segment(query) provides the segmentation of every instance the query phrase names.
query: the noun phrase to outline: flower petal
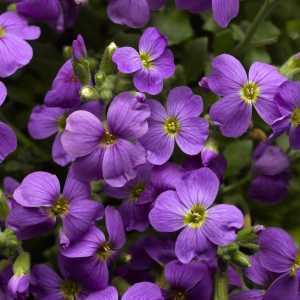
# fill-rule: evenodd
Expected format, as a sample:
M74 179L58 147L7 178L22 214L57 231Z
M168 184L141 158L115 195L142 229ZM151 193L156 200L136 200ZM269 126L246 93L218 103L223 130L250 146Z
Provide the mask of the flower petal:
M159 69L154 66L152 68L148 69L144 68L136 72L136 73L133 79L134 84L135 88L139 90L141 92L143 92L147 93L151 95L156 95L160 93L162 91L163 87L163 78L161 73Z
M244 221L242 212L236 207L232 205L223 204L219 204L212 207L208 209L207 213L207 217L205 222L203 228L205 235L210 241L216 245L226 245L234 241L236 237L236 230L242 228Z
M7 96L7 91L6 87L3 82L0 81L0 107L3 104Z
M128 47L120 47L122 48L117 48L113 54L112 59L115 64L117 64L118 71L122 73L128 74L133 73L137 71L142 68L141 61L139 54L134 48Z
M91 293L89 295L86 299L87 300L100 300L98 299L105 300L118 300L118 293L116 288L111 286L109 286L103 290Z
M139 282L130 287L124 294L122 298L122 300L138 300L136 299L145 300L164 300L161 290L156 284L148 282Z
M71 162L73 161L73 159L70 155L66 153L61 142L61 133L59 133L55 138L52 145L52 157L54 161L55 162L59 165L63 167L67 165Z
M0 163L11 153L15 151L17 147L17 140L16 136L14 132L9 126L4 123L0 121Z
M149 219L151 224L157 231L164 232L173 232L178 230L184 227L184 216L187 211L187 209L180 201L175 191L167 191L160 194L155 202L154 206L149 214Z
M296 149L300 149L300 126L296 127L291 127L289 133L289 141L292 148Z
M231 95L225 97L218 101L211 107L210 111L210 115L213 121L219 126L221 131L224 136L229 137L238 137L242 135L246 132L250 125L252 114L252 106L247 104L240 100L239 96L235 95Z
M165 79L169 78L174 75L176 67L175 63L174 62L174 56L171 50L170 49L166 49L162 55L153 62L153 64L158 71L161 75L163 79Z
M58 199L60 192L60 184L58 178L54 175L48 172L38 171L30 174L25 177L20 185L15 191L13 196L17 203L23 206L28 207L40 207L44 206L46 207L50 207L54 201Z
M212 0L212 6L213 14L214 18L219 25L224 28L228 26L229 22L238 15L239 11L239 0Z

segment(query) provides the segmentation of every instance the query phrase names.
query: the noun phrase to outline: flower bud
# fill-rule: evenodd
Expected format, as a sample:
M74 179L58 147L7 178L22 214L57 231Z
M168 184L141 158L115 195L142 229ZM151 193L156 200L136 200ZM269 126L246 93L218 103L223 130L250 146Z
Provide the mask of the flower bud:
M243 268L246 268L251 266L251 264L248 256L241 252L242 251L236 251L232 256L232 262Z
M100 70L105 73L108 74L114 73L113 72L115 68L114 64L112 61L112 56L114 52L117 48L117 45L113 42L111 42L106 48L103 54L100 65Z
M87 86L83 86L80 91L81 98L85 100L94 100L99 98L99 95L97 91L94 87L86 85Z
M282 74L290 79L293 79L296 75L300 73L300 53L297 53L291 57L284 63L280 69L280 71Z

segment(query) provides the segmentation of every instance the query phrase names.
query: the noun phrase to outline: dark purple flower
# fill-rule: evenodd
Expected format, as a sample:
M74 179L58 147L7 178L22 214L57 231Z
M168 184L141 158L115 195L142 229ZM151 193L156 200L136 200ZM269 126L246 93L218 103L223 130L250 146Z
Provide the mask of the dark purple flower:
M159 195L149 215L150 223L157 231L164 232L174 232L182 229L176 241L175 250L176 255L181 262L187 263L200 253L205 251L214 245L226 245L234 241L236 236L236 230L243 226L243 216L240 210L232 205L223 204L212 206L218 192L219 186L219 181L216 175L208 168L203 168L196 171L189 172L176 187L176 191L166 191Z
M84 104L78 107L68 108L53 107L49 107L44 105L36 106L33 110L30 117L28 125L28 130L31 136L35 139L44 139L49 137L55 134L55 138L52 147L52 157L55 162L61 166L65 166L73 160L71 156L66 153L61 143L61 136L65 129L67 117L73 112L80 109L88 111L96 115L101 115L102 113L103 106L102 102L97 101L92 101Z
M46 224L47 229L53 228L58 218L62 221L62 234L65 243L68 243L86 232L94 222L101 214L102 206L97 202L90 200L90 190L88 185L75 180L72 176L68 176L62 193L61 191L60 184L56 176L46 172L35 172L26 176L13 195L14 199L19 205L12 209L8 221L9 225L17 231L27 229L25 228L40 230L40 224Z
M72 60L68 60L60 69L57 74L54 80L50 91L48 91L45 97L44 102L47 106L51 106L53 107L57 106L61 107L66 108L77 106L80 104L80 92L81 84L79 80L75 74L73 69Z
M7 77L15 73L19 69L28 64L32 58L33 54L32 48L25 40L33 40L37 39L40 35L40 29L35 26L29 26L27 20L14 12L6 12L0 15L0 77Z
M163 81L173 75L175 71L174 57L170 49L167 48L168 44L167 38L159 32L159 30L153 27L150 27L145 30L139 41L139 53L134 48L126 47L117 48L114 53L112 59L117 65L119 72L127 74L134 73L134 80L133 78L134 85L140 92L144 92L153 95L159 94L163 88Z
M16 136L14 132L9 126L4 123L0 121L0 163L10 154L16 150L17 146L17 140Z
M279 117L279 112L276 104L274 98L278 88L287 79L281 75L275 67L264 63L257 62L252 65L249 72L249 76L247 76L246 71L238 60L231 55L223 54L218 56L213 60L212 67L212 71L211 75L207 77L209 88L216 94L222 98L210 108L210 115L215 124L219 126L223 135L227 137L238 137L245 133L250 125L252 117L252 107L254 107L259 115L267 124L271 125Z
M134 28L139 28L143 27L149 22L151 10L155 10L163 6L166 0L109 0L108 8L107 9L107 13L110 19L115 23L128 26Z
M230 300L264 300L264 291L258 290L253 289L253 290L244 291L236 293L230 296Z
M256 255L259 263L263 268L272 273L278 274L278 277L273 282L267 291L263 299L264 300L276 300L287 299L296 300L298 296L299 286L300 264L300 257L299 252L293 240L284 230L277 228L268 228L259 233L258 241L260 248Z
M127 231L137 230L138 231L143 231L147 228L149 224L148 219L148 214L150 210L151 206L149 205L154 201L156 196L155 189L151 182L151 176L152 166L148 164L137 167L137 174L135 178L127 182L124 187L118 188L114 188L107 185L104 189L105 193L109 196L115 198L124 200L120 206L119 210L123 219L124 224Z
M102 290L95 292L90 293L88 297L84 300L118 300L118 293L116 288L111 286L108 287Z
M150 110L143 96L145 95L128 92L123 92L114 98L108 109L107 118L107 123L102 124L100 120L91 113L84 111L77 111L71 114L67 119L66 129L62 135L62 143L66 152L73 157L77 158L73 165L73 169L76 175L84 180L88 180L92 178L103 178L110 185L116 187L124 186L128 180L135 178L136 174L136 168L146 162L145 151L142 146L138 145L137 139L144 135L148 129L148 119L150 115Z
M56 29L58 31L62 31L73 26L77 16L78 12L78 5L72 0L15 0L9 0L9 2L17 3L16 6L17 12L27 18L30 18L38 22L45 22Z
M275 101L277 102L278 108L280 112L280 117L272 124L273 132L277 135L287 132L289 135L289 141L292 148L296 149L300 149L300 83L288 81L281 85L277 95L276 94Z
M86 57L87 55L87 50L84 39L83 39L82 35L79 34L75 40L73 41L72 46L72 51L73 59L79 60Z
M253 166L254 178L251 183L249 189L249 195L252 199L269 203L274 203L278 202L282 200L287 196L289 184L290 174L290 164L288 156L277 146L273 146L267 143L263 142L256 149L254 153L253 162Z
M108 273L108 264L117 253L118 250L125 244L126 238L122 219L118 211L112 207L107 207L105 210L105 221L108 234L108 238L107 240L101 230L96 227L92 227L87 233L68 247L64 249L61 249L61 254L69 259L70 263L76 264L81 277L85 284L91 288L97 289L101 289L107 286L109 274Z
M172 155L176 143L183 152L189 155L196 155L200 152L208 136L208 123L206 120L199 117L203 110L203 102L201 97L194 94L190 88L182 86L172 89L169 93L165 109L160 102L153 100L148 100L151 110L151 116L149 122L149 130L140 140L147 151L147 158L150 163L157 165L161 165L168 161Z
M197 12L206 10L211 8L213 13L213 17L216 22L222 27L227 27L231 20L237 16L239 12L239 4L240 0L176 0L176 4L179 9L183 9L188 10L192 12Z

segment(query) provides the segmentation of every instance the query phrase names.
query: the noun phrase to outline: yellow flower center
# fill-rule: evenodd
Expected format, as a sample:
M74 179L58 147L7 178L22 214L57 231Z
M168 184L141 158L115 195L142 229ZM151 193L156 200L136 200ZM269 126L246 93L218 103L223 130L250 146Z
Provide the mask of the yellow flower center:
M148 53L142 52L140 55L140 57L142 64L144 67L144 68L149 69L153 66L152 60L150 55Z
M72 300L76 299L80 291L80 289L78 285L75 282L67 280L63 282L60 288L61 291L63 295L64 299L65 300Z
M296 108L293 112L291 118L291 122L293 127L298 127L300 124L300 108Z
M243 86L240 91L240 96L243 101L248 104L255 104L260 94L260 89L258 85L256 83L252 82L249 82Z
M0 38L3 38L5 36L6 32L4 28L0 26Z
M197 204L192 207L192 208L184 217L184 224L185 224L193 228L198 228L202 226L206 218L206 211L204 207L198 204Z
M54 203L51 209L51 213L56 217L65 215L68 212L69 208L69 201L65 198L62 196L60 196Z
M111 255L111 250L112 250L110 245L108 244L110 243L103 243L105 244L101 245L97 253L97 257L102 261L106 261Z
M174 117L170 117L165 120L164 127L165 132L169 135L175 135L179 133L180 129L180 124L178 120Z
M59 131L62 132L65 130L66 124L66 115L64 115L58 119L57 124Z
M100 143L105 146L109 146L115 143L116 141L116 137L107 130L105 130Z
M141 195L144 192L145 188L143 183L139 183L137 184L132 188L131 193L131 197L133 200L137 200Z

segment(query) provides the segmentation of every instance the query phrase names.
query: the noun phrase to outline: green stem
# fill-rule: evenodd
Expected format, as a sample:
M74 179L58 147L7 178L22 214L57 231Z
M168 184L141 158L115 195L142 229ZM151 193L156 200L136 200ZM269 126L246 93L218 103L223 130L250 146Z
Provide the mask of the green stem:
M247 48L247 47L251 42L256 31L261 22L266 18L271 11L279 2L279 0L265 0L263 4L248 29L243 40L241 41L233 51L236 56L242 55Z
M238 181L235 183L228 186L224 186L222 189L223 194L224 193L233 192L231 191L235 190L240 187L248 183L251 179L251 174L249 174L247 175L239 181Z

